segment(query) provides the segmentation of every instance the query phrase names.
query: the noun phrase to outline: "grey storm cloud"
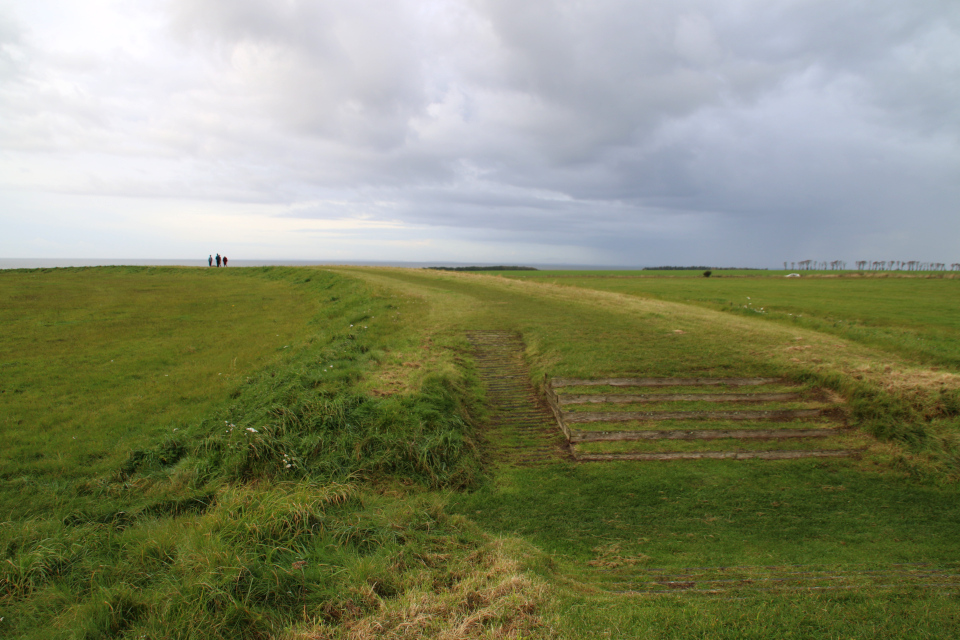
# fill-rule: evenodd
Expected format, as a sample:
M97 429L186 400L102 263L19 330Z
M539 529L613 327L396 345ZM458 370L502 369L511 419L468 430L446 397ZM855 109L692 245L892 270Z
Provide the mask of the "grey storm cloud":
M95 1L87 11L48 21L70 3L40 0L34 9L0 1L0 160L8 171L0 189L136 199L178 198L223 204L250 203L274 206L273 219L380 221L428 237L480 242L470 259L483 260L482 245L539 244L541 260L579 246L583 259L600 263L707 262L769 265L787 258L856 259L852 252L903 252L933 260L955 261L960 221L960 4L953 1L826 0L630 1L381 0L329 1L203 0Z

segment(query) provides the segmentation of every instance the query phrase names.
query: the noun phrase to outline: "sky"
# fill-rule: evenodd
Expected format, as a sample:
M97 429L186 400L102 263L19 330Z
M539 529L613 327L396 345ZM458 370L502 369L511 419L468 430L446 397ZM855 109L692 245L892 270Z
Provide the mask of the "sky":
M960 262L960 3L955 0L90 0L0 0L0 258L204 258L215 251L240 259L777 267L799 260L905 260Z

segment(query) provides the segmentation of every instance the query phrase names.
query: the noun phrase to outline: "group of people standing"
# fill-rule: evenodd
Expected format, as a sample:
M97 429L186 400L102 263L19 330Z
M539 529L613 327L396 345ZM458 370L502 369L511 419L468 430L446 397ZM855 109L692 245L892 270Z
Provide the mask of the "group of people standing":
M221 262L223 267L226 267L228 259L225 255L221 257L222 256L218 253L215 258L211 255L208 259L208 264L211 268L215 260L217 267L221 267Z

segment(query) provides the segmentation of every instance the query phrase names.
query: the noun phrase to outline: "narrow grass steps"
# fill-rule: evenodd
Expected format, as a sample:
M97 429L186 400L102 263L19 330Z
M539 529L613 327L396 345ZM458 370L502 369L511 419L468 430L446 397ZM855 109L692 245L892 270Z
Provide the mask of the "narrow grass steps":
M804 388L778 378L616 378L582 379L560 378L552 381L547 391L548 402L578 461L708 459L792 459L806 457L848 457L868 444L862 435L852 433L846 426L841 402L820 389ZM637 387L645 388L646 393L635 393Z
M552 463L569 457L565 450L565 443L549 410L542 405L530 381L529 372L523 360L524 345L519 335L513 332L498 330L476 330L467 332L467 338L473 348L480 379L486 390L488 417L488 430L483 434L497 461L522 466L536 466Z

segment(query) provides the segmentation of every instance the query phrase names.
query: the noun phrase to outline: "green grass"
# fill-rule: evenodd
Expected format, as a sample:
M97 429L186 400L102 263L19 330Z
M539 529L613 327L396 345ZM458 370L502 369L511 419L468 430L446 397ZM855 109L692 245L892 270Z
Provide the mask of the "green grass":
M117 267L96 270L70 269L0 272L0 294L7 302L0 310L0 321L5 329L0 336L0 408L0 423L5 441L0 460L0 475L8 482L20 483L16 501L8 495L0 510L43 511L62 501L55 493L36 488L109 472L133 450L175 434L174 430L213 411L249 375L276 361L281 353L300 346L308 318L317 312L319 301L301 296L292 284L264 277L240 277L207 271Z
M917 359L921 363L960 369L960 279L949 273L919 277L915 274L884 277L862 277L847 273L847 277L827 276L819 272L805 273L805 277L788 279L782 277L785 272L714 272L724 277L693 277L698 273L641 271L627 272L524 272L503 272L507 277L615 292L636 296L687 303L822 331Z
M415 487L463 487L477 482L478 471L467 406L475 396L467 379L432 370L410 393L383 397L368 392L375 371L392 362L391 348L403 351L411 334L401 312L416 322L418 310L356 281L318 270L261 269L224 271L123 268L2 273L0 285L14 302L8 309L16 333L4 333L3 354L11 365L0 400L6 436L17 446L3 448L3 483L0 487L0 580L1 632L11 637L267 637L296 623L374 611L382 595L446 574L466 552L483 549L484 539L462 522L445 527L435 499ZM430 575L395 568L405 554L427 554L453 543L458 554L446 554ZM393 499L381 498L375 488L397 483ZM203 308L210 318L185 319L186 312Z
M892 446L858 435L833 438L825 448L871 445L863 460L846 460L561 464L544 469L498 467L492 482L477 492L454 496L452 507L497 535L521 535L548 554L558 567L550 576L569 587L558 591L556 613L562 637L701 637L726 623L726 637L821 637L821 632L844 637L869 637L879 627L871 621L875 602L887 602L890 609L916 612L920 621L905 617L881 626L888 634L909 636L917 623L924 633L950 635L957 630L958 600L937 591L910 592L910 606L903 606L903 592L870 592L870 597L802 594L789 597L789 607L762 595L737 604L736 615L724 601L683 600L643 605L624 597L593 592L587 585L604 582L590 564L612 545L620 545L619 555L643 554L667 567L827 563L839 571L865 563L883 566L905 561L957 562L953 532L958 518L956 484L942 482L956 466L950 443L958 431L955 418L944 418L950 425L944 467L915 456L926 445ZM433 302L430 326L515 329L522 333L535 380L553 377L769 376L828 386L846 394L854 423L891 441L907 442L914 427L929 437L935 426L912 411L938 412L922 399L888 396L880 387L845 371L847 359L859 364L888 362L886 354L846 343L839 366L827 361L813 368L791 360L797 334L810 343L836 344L810 331L716 311L630 297L612 297L569 287L472 276L422 277L398 272L365 276L380 283L390 281ZM803 443L721 443L742 448L824 447L824 439ZM682 444L696 450L713 449L717 442ZM666 450L678 450L675 441L661 445ZM895 415L899 428L884 422Z
M907 584L884 590L865 584L844 592L738 592L736 604L710 595L631 596L616 592L647 569L730 567L764 581L794 563L857 577L904 562L956 566L960 510L956 480L960 406L951 387L928 386L915 353L898 355L799 325L650 297L496 277L390 269L106 269L0 272L0 291L13 301L3 311L1 416L14 448L0 453L0 634L12 637L415 638L449 633L468 638L949 637L957 635L960 601L955 593ZM861 459L576 464L564 457L545 467L516 467L501 446L526 446L524 438L484 423L483 394L464 332L472 328L520 332L535 385L560 377L783 377L783 387L827 388L844 396L856 434L842 437L870 446ZM692 448L821 446L814 443L679 443ZM918 376L914 388L885 386L880 379L907 372ZM852 315L883 305L846 297Z
M497 485L455 499L458 510L496 532L524 534L558 561L582 565L598 556L597 547L613 543L625 544L624 551L651 556L650 566L713 566L834 563L841 564L896 562L955 562L957 558L955 539L960 511L956 489L919 486L902 476L866 470L860 462L845 460L765 461L692 461L639 466L635 463L560 465L543 469L502 470Z

